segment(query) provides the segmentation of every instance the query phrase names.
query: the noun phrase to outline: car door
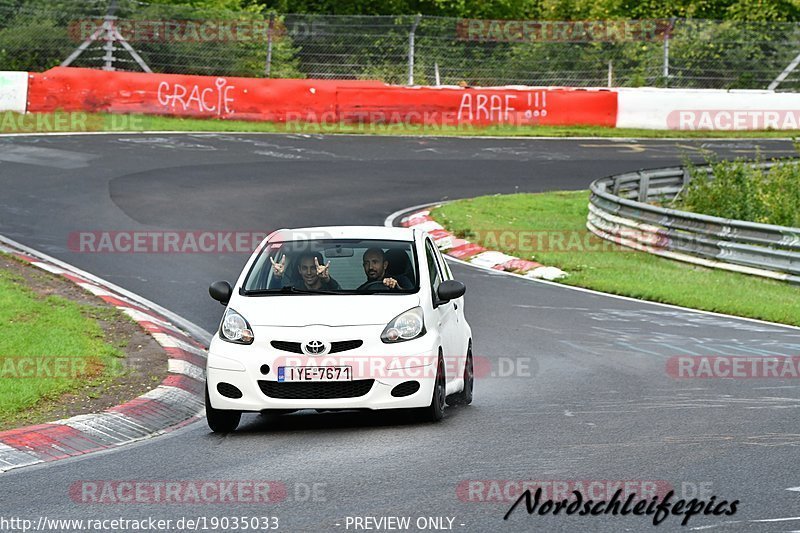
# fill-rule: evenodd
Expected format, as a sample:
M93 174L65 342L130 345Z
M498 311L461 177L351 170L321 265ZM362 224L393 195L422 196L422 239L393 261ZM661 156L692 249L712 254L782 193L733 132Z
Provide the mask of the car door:
M464 312L464 296L452 301L456 317L456 326L454 330L454 348L457 354L461 357L465 357L469 342L469 335ZM448 265L440 251L436 248L436 253L444 280L453 280L454 278Z
M450 301L446 303L439 303L437 293L440 284L445 277L435 247L429 239L425 239L426 258L433 301L434 312L437 322L437 327L441 337L443 354L448 381L460 376L458 369L458 363L461 357L458 351L458 316L456 310L456 301Z

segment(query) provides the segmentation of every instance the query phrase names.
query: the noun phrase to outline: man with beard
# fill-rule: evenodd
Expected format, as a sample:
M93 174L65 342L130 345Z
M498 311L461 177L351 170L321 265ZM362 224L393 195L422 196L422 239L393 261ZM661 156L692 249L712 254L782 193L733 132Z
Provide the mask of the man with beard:
M386 277L386 270L389 264L382 249L378 248L371 248L366 250L363 256L363 267L368 279L357 289L359 290L371 283L379 281L388 288L393 289L413 289L413 285L407 277L401 274L396 277Z

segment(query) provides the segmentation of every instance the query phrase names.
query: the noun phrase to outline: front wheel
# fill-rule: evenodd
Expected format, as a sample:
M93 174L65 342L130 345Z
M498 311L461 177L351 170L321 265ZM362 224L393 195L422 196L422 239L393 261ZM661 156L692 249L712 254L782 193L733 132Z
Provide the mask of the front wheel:
M211 406L208 389L208 384L206 384L205 397L206 416L208 425L211 430L216 433L227 433L232 432L238 427L241 417L241 411L215 409Z
M471 404L473 398L474 382L474 375L472 351L470 346L468 350L463 377L464 383L464 387L462 391L453 394L447 397L447 404L451 406L460 405L467 405Z
M434 422L441 420L444 416L444 412L446 396L446 384L444 362L440 355L435 383L430 406L419 409L419 420Z

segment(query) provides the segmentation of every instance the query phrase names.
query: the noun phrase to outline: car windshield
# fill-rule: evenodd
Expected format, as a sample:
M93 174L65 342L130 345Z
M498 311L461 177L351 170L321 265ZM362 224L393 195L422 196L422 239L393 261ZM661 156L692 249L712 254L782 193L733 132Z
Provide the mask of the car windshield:
M297 240L271 243L262 250L247 275L241 293L245 295L294 294L358 294L381 293L412 293L418 290L418 263L412 242L352 239L318 239L314 240Z

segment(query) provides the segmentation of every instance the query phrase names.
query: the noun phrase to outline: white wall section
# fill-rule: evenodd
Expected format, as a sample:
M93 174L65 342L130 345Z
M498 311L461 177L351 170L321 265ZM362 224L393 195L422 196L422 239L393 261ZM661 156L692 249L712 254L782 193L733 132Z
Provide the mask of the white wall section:
M800 94L753 90L725 90L634 88L629 89L619 88L618 94L617 128L633 128L681 130L729 130L800 129Z
M25 113L27 106L28 80L28 72L0 71L0 112L9 111Z

